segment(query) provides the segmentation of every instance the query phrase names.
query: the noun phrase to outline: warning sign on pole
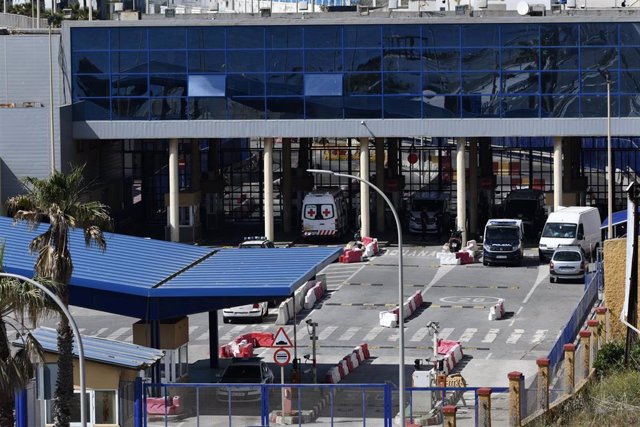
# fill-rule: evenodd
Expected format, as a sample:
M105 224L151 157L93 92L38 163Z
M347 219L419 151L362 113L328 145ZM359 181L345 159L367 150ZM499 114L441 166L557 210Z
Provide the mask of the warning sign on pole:
M291 340L286 333L283 327L280 327L275 336L273 342L272 347L284 347L289 348L293 347L292 341Z

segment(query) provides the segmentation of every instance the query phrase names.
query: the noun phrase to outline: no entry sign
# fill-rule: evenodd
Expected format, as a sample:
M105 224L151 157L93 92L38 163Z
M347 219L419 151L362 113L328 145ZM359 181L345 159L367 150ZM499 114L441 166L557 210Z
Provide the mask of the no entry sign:
M291 355L289 351L285 348L279 348L274 352L274 356L273 357L274 361L278 366L283 367L289 364L291 359Z

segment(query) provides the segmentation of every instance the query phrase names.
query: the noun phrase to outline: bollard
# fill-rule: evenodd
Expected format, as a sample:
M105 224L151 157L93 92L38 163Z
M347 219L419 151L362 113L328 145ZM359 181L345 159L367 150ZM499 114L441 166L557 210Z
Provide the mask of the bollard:
M600 339L601 339L600 346L607 342L608 335L607 326L607 311L608 311L606 307L597 307L596 310L597 317L599 321L601 326Z
M510 420L509 425L512 427L521 427L522 414L521 399L522 391L521 386L524 378L522 373L517 371L508 373L509 384L510 416Z
M492 389L483 387L476 390L479 398L478 409L478 421L477 425L480 427L491 427L491 397Z
M585 380L589 375L591 367L591 332L587 330L581 330L579 334L580 335L581 343L583 347L584 356L583 365L583 371Z
M564 362L565 378L565 394L573 394L575 387L575 351L576 347L574 343L569 343L564 345L564 352L565 358Z
M594 340L592 345L594 353L597 355L598 352L602 343L601 344L600 334L599 321L595 319L587 320L587 325L592 334Z
M538 400L542 409L546 412L549 407L549 370L550 360L547 358L540 358L536 360L538 368Z
M442 411L444 415L444 426L447 427L456 427L456 417L457 407L453 405L448 405L444 406Z

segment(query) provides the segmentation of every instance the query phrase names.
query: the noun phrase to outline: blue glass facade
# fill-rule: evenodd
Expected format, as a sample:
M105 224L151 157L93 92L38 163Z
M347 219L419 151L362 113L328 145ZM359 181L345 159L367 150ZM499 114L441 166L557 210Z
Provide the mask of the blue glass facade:
M72 95L75 102L79 101L85 120L200 120L420 118L468 118L605 117L607 84L600 70L609 70L611 77L612 117L640 117L640 23L593 23L506 24L346 25L232 26L71 28Z

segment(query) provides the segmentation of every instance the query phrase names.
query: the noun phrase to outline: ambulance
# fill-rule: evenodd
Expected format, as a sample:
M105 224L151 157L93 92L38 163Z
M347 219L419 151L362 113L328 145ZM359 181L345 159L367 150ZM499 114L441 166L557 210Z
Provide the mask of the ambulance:
M332 187L319 188L306 194L303 200L302 209L302 233L304 238L309 238L325 236L332 236L339 237L344 235L349 231L348 212L348 205L346 197L344 193L340 188Z

